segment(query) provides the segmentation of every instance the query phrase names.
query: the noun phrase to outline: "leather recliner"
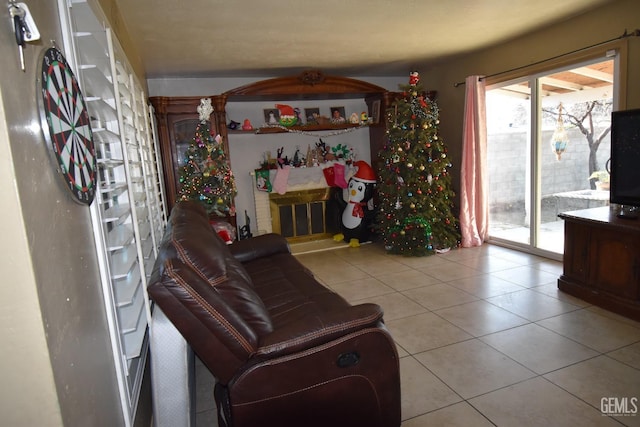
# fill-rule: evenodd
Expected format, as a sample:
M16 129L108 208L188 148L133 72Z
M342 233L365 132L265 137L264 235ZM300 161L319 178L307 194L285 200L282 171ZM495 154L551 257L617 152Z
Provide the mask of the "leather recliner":
M216 379L215 397L220 426L235 427L339 426L400 427L400 386L398 357L395 345L384 324L382 308L374 304L351 305L342 298L319 283L308 270L291 254L286 240L279 235L267 234L226 245L213 230L202 206L192 202L179 202L173 208L148 287L149 295L175 326Z

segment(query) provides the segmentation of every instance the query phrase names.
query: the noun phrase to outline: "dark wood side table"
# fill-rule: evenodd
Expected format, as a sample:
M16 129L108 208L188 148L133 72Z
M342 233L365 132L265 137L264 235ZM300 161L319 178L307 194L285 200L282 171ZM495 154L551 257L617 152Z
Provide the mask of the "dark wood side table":
M558 215L565 221L565 238L563 268L563 273L558 280L558 289L593 304L635 320L640 321L640 220L619 219L611 206L567 212Z

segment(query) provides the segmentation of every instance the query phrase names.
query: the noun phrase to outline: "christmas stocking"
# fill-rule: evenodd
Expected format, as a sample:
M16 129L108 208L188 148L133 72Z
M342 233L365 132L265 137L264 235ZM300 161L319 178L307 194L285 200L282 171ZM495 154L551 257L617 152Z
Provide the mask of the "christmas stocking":
M270 192L272 191L272 186L270 181L269 170L256 170L255 172L256 182L256 186L259 191Z
M344 165L339 163L335 163L333 167L334 167L335 181L335 185L343 189L347 187L348 185L347 181L345 179L345 167Z
M277 169L275 178L273 184L273 189L279 194L285 194L287 190L287 184L288 178L290 171L290 166L286 166Z

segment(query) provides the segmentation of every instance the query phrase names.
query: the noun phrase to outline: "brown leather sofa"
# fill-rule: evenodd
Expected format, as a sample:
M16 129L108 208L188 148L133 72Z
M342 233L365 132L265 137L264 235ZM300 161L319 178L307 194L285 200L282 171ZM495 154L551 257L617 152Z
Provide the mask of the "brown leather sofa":
M401 424L398 355L393 341L383 323L381 308L374 304L350 305L341 297L320 284L306 268L291 254L286 240L279 235L267 234L225 245L213 230L202 207L194 202L178 202L173 209L148 288L149 295L176 327L217 380L215 395L220 426L246 427L327 426L397 427Z

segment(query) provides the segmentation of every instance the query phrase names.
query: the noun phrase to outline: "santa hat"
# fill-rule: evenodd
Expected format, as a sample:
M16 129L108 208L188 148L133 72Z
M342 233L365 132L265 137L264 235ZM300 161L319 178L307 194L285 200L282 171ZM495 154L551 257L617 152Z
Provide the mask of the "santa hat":
M281 116L295 116L295 114L294 110L291 106L283 104L276 104L276 107L279 111Z
M362 160L358 160L353 164L358 167L358 172L352 177L366 183L375 183L376 179L375 174L371 166L366 162Z

